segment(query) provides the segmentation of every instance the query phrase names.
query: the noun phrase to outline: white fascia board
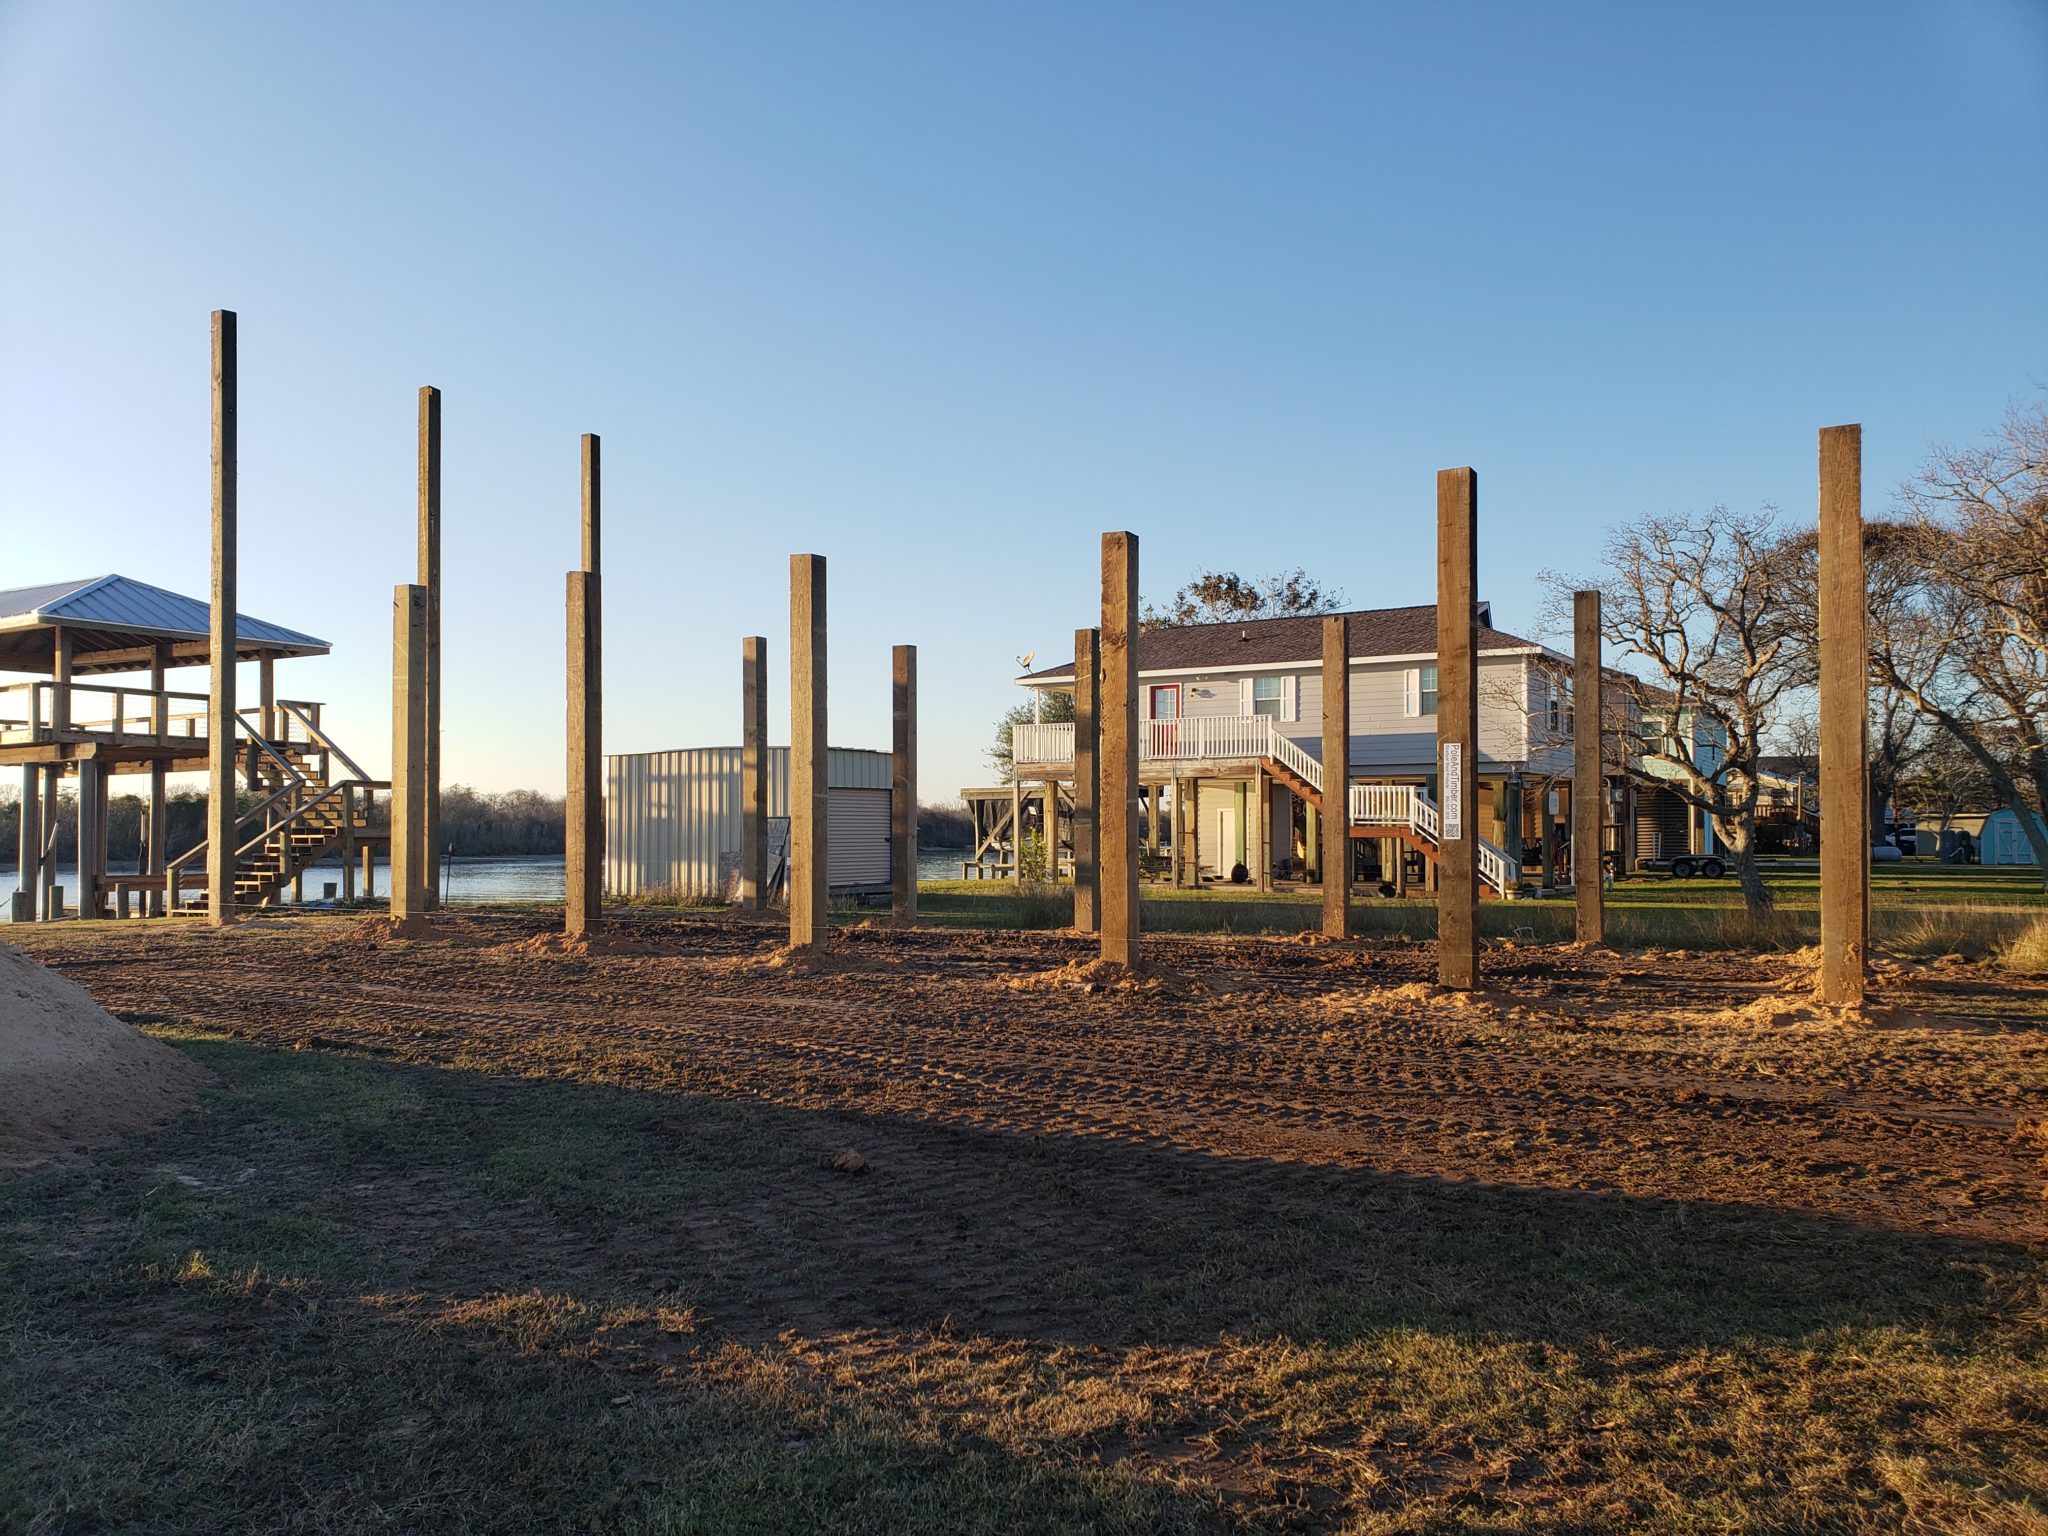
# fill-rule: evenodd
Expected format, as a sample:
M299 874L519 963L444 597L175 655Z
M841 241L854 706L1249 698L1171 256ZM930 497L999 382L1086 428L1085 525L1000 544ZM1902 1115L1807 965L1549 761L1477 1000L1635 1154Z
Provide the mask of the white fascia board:
M1295 661L1233 665L1217 664L1195 667L1144 669L1138 674L1142 678L1167 677L1200 678L1254 673L1314 671L1320 668L1321 660L1316 657ZM1435 662L1439 653L1429 652L1357 656L1347 658L1351 667ZM1548 655L1564 663L1569 660L1541 646L1488 648L1475 653L1480 657L1504 657ZM1020 677L1014 680L1018 686L1035 687L1072 684L1074 678L1068 677Z

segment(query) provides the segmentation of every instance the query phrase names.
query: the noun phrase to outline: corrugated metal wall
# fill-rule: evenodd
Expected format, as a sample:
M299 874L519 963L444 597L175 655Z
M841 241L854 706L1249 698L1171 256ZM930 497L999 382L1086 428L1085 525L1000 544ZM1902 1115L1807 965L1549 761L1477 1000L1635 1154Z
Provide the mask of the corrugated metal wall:
M736 746L608 756L606 760L606 890L622 896L670 893L690 897L717 896L736 867L740 844L742 750ZM829 883L835 888L888 884L889 753L833 748L828 754L828 783L833 793L828 818ZM767 813L771 819L788 817L789 748L769 748ZM867 836L877 801L880 807L879 874L874 874L876 853Z

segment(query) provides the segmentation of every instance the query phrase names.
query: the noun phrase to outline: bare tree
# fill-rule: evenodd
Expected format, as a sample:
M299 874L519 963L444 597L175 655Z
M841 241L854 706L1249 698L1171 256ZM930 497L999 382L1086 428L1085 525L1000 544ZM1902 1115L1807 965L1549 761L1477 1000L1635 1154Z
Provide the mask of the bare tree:
M1873 669L1975 760L2003 804L2014 810L2048 886L2048 832L2031 812L2048 804L2048 408L2015 409L1985 444L1966 449L1936 448L1918 477L1901 489L1902 518L1883 525L1878 537L1891 543L1914 572L1895 633L1874 634Z
M1324 588L1299 569L1251 579L1234 572L1203 571L1176 591L1163 605L1144 604L1140 620L1141 628L1148 628L1322 614L1341 610L1344 600L1342 591Z
M1784 696L1799 680L1799 658L1789 585L1796 577L1785 557L1786 539L1771 508L1745 516L1717 506L1700 515L1647 515L1613 533L1605 544L1603 578L1593 583L1543 575L1560 606L1574 588L1595 585L1601 590L1604 638L1620 670L1612 683L1642 722L1641 756L1651 781L1707 815L1731 854L1749 913L1768 913L1773 903L1756 863L1756 818L1761 789L1758 762Z
M1957 739L1943 731L1936 734L1928 749L1920 755L1900 786L1900 798L1923 816L1932 818L1940 832L1949 831L1957 815L1968 809L1985 807L1997 799L1996 789L1978 761Z

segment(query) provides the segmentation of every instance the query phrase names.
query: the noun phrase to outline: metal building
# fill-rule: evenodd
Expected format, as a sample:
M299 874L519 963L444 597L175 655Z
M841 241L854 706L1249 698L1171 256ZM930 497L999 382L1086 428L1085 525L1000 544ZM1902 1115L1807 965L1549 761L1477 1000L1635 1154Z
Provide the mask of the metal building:
M741 843L742 749L736 746L606 756L605 814L606 890L612 896L672 896L679 899L731 899L736 887ZM828 882L836 895L888 894L892 872L889 842L891 761L889 752L835 748L828 752ZM768 748L768 856L771 889L781 886L788 842L789 748Z

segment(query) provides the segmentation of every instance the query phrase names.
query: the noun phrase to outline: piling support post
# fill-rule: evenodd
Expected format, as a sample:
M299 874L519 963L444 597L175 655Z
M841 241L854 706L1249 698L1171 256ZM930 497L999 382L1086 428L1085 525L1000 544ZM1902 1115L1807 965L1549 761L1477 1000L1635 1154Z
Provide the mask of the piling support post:
M892 648L891 850L891 903L894 922L913 923L917 916L918 884L918 797L916 763L917 741L917 653L914 645L898 645Z
M1074 801L1072 820L1074 854L1074 927L1081 933L1099 932L1102 898L1100 875L1100 726L1099 693L1101 661L1100 631L1094 627L1075 630ZM1156 809L1148 824L1154 849L1157 845Z
M393 726L390 843L390 915L403 921L423 913L425 885L421 866L429 862L425 840L426 746L425 690L427 641L427 600L424 586L400 583L393 591Z
M19 807L17 888L11 916L14 922L32 922L37 917L41 884L42 819L41 772L35 764L23 765Z
M826 559L812 553L791 556L791 735L789 785L790 835L789 872L791 948L822 947L828 936L829 869L828 832L829 816Z
M440 904L440 880L436 877L442 853L440 830L442 705L441 574L441 391L426 385L418 393L417 554L417 582L427 593L425 699L424 846L428 851L422 909L432 911Z
M1573 767L1572 788L1572 878L1574 884L1577 940L1586 946L1604 943L1604 827L1607 802L1603 758L1604 697L1603 693L1601 593L1596 589L1574 593Z
M234 921L237 774L236 645L237 567L237 317L233 311L217 310L212 315L212 539L209 660L207 857L209 922L218 927Z
M568 642L568 773L566 791L565 932L582 935L600 918L604 877L604 836L602 782L602 631L601 608L601 442L595 433L581 437L581 568L569 575L567 586Z
M1439 471L1437 486L1438 769L1440 797L1438 983L1452 989L1471 990L1479 984L1478 938L1477 793L1476 560L1477 496L1476 473L1468 467Z
M1106 532L1101 539L1100 693L1098 698L1099 764L1097 806L1101 959L1135 969L1140 965L1140 896L1138 876L1137 799L1140 766L1136 614L1139 586L1139 539L1133 532Z
M1849 1007L1864 1001L1867 979L1870 835L1868 795L1868 660L1866 586L1861 505L1861 427L1853 424L1825 428L1819 433L1818 626L1819 651L1820 801L1825 817L1820 850L1821 900L1820 1000L1827 1005Z
M742 707L741 855L737 904L744 910L758 910L766 906L768 874L766 866L768 789L767 704L767 638L753 635L742 640Z
M1350 745L1350 706L1348 621L1341 615L1325 616L1322 626L1321 679L1322 707L1322 801L1319 830L1321 835L1320 866L1322 898L1322 933L1339 940L1349 936L1350 853L1349 842L1348 772Z

